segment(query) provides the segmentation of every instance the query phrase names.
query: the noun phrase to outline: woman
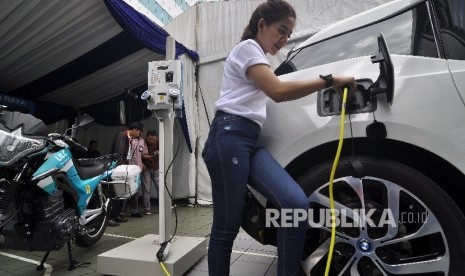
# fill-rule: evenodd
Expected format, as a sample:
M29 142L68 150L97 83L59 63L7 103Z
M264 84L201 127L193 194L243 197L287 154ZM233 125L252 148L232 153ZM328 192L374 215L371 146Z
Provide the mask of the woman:
M213 220L208 253L209 275L228 275L233 242L239 230L247 183L265 196L275 206L280 209L308 209L308 199L300 187L260 143L260 132L266 118L266 103L269 97L276 102L287 101L301 98L328 86L339 87L346 84L353 87L356 85L353 77L334 77L328 76L307 81L280 81L273 72L265 56L267 54L275 55L286 43L295 25L296 14L292 6L283 0L269 0L257 7L253 13L239 43L231 51L226 61L220 96L215 105L216 113L202 155L207 166L212 182ZM277 229L277 240L278 256L277 275L298 275L307 226L307 222L302 222L296 227L282 227Z

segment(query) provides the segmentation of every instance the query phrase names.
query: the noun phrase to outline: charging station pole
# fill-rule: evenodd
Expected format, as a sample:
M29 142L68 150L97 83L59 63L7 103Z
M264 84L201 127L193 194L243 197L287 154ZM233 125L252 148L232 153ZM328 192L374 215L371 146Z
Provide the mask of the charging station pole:
M202 257L206 254L207 238L178 236L169 242L171 234L171 199L168 193L172 191L172 178L173 166L168 169L173 158L173 137L175 110L182 108L182 87L182 66L180 60L175 60L175 41L172 37L168 37L166 47L166 61L159 61L149 62L148 83L148 90L143 93L141 98L147 101L148 109L153 110L157 116L159 123L159 222L159 235L149 234L99 255L97 269L100 274L119 275L160 276L165 275L159 260L161 260L171 276L181 276ZM158 258L161 251L164 258ZM178 137L180 143L182 138Z
M164 162L167 160L173 160L173 137L174 115L174 111L172 107L168 107L170 108L157 110L155 111L159 120L159 139L160 143L159 148L159 225L159 242L161 243L169 240L171 231L171 200L168 193L172 191L172 166L170 171L168 171L169 162ZM175 41L173 37L167 37L166 48L166 60L175 60Z

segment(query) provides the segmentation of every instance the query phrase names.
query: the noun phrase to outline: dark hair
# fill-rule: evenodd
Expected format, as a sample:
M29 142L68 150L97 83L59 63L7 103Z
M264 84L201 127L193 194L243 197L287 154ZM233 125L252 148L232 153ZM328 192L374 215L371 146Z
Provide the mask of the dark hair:
M139 122L134 122L130 124L127 127L127 129L131 130L132 129L136 129L142 131L143 131L144 127L143 123Z
M244 30L242 35L241 40L242 41L255 38L258 32L258 23L261 18L265 19L266 24L271 24L275 22L279 21L285 18L290 17L296 18L296 13L293 7L289 3L284 0L269 0L266 2L262 3L256 8L252 14L248 24Z
M150 136L158 136L157 132L154 130L149 130L146 135L147 137Z
M96 144L97 146L98 142L96 140L93 140L89 141L89 148L91 144Z

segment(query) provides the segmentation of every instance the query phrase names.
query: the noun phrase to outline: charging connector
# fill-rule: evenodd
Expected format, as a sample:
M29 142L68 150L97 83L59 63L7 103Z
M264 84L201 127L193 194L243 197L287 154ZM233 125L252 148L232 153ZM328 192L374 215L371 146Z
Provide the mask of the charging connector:
M162 262L167 259L170 250L171 244L169 241L166 241L161 244L160 248L156 254L156 256L159 262Z

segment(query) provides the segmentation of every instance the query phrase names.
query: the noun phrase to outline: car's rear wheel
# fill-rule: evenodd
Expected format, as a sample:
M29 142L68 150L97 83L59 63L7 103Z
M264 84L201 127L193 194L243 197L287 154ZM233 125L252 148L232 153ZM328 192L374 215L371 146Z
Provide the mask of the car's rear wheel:
M351 160L341 159L336 174L334 185L334 195L338 216L336 240L330 275L420 275L427 276L440 275L461 276L465 275L465 267L463 263L465 256L465 218L452 199L432 180L415 170L397 162L369 157L356 157ZM325 268L330 239L330 226L328 212L330 204L329 199L329 177L332 163L328 162L312 169L299 178L299 182L310 199L312 226L321 225L323 227L313 227L308 232L303 264L306 274L323 275ZM452 185L460 185L463 183L448 183Z

